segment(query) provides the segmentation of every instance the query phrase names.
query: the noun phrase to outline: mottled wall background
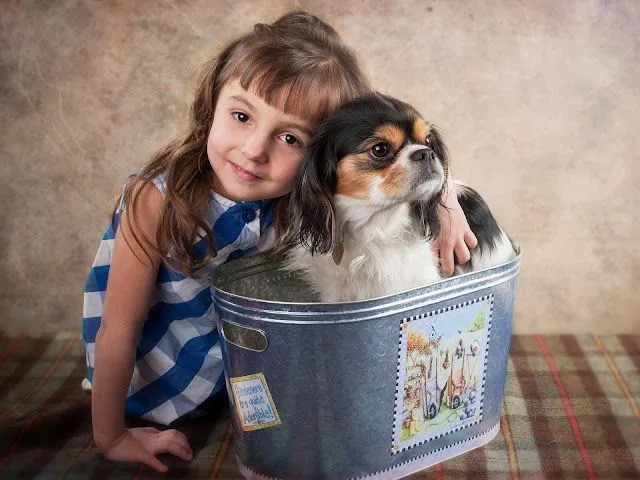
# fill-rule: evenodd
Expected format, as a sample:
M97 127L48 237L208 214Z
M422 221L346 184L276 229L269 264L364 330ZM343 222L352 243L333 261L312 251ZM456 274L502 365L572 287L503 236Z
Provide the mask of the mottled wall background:
M629 1L487 1L481 2L421 0L402 2L375 1L299 2L280 0L186 1L28 1L1 2L0 139L1 212L0 235L0 316L3 329L13 332L80 328L83 282L108 219L113 196L128 173L142 165L161 144L183 127L193 88L192 72L208 53L258 22L270 22L291 8L306 8L331 23L358 52L377 89L404 98L440 127L451 152L454 176L480 189L502 223L524 250L517 304L516 332L640 332L640 240L638 221L640 157L640 2Z

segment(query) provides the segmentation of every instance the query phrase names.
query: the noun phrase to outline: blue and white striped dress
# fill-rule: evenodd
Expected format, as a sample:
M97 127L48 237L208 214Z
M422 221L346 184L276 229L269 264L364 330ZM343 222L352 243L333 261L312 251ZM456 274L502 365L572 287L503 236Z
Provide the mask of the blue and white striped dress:
M136 350L136 361L125 404L125 414L167 425L195 409L225 385L219 336L215 323L215 314L210 292L210 277L217 266L231 259L254 254L269 249L273 244L273 229L269 228L271 221L271 210L265 202L234 202L212 192L208 205L207 218L213 229L217 254L201 271L202 278L191 278L180 274L161 263L149 312L141 331ZM110 225L103 237L85 286L83 316L83 338L86 346L87 380L92 383L95 360L95 340L100 324L115 235L114 227ZM164 176L153 179L156 186L165 196L166 190ZM206 240L200 240L194 248L202 255L207 249ZM113 223L117 226L125 203L121 203Z

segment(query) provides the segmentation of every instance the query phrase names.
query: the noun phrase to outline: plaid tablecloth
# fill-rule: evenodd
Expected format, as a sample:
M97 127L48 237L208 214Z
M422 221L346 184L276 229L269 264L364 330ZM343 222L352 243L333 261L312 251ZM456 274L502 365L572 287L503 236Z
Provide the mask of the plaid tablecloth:
M547 478L556 479L639 479L640 473L640 335L615 336L516 336L512 341L500 434L487 445L412 476L417 479ZM90 428L90 398L79 389L85 368L81 342L77 332L38 337L0 335L0 479L15 478L127 478L140 479L160 476L148 469L133 465L114 464L105 460L93 445ZM195 455L190 463L167 457L162 457L171 467L168 477L241 479L235 463L233 439L228 408L223 408L214 416L202 421L183 424L180 428L190 439Z

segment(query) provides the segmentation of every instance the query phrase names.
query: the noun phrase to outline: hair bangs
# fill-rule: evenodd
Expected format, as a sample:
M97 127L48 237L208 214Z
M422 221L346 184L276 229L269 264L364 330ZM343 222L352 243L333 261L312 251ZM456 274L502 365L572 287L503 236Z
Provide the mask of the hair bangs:
M315 124L337 109L344 103L362 94L361 80L351 79L342 75L335 75L332 68L318 64L311 72L308 67L296 69L292 68L293 72L289 72L280 65L276 64L262 64L258 63L249 68L245 68L242 73L234 77L238 79L241 86L247 90L251 89L269 105L287 114L295 116Z

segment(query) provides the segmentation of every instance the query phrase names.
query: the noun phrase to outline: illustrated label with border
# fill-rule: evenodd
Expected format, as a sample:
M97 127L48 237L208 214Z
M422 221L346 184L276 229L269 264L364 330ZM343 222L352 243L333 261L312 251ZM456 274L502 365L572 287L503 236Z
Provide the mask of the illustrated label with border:
M400 331L392 452L397 453L422 443L471 426L481 421L486 367L486 361L493 303L493 294L477 299L405 319L401 322Z
M279 417L272 398L265 378L262 373L257 373L252 375L230 378L230 382L236 410L241 424L244 431L249 431L271 427L282 424Z

